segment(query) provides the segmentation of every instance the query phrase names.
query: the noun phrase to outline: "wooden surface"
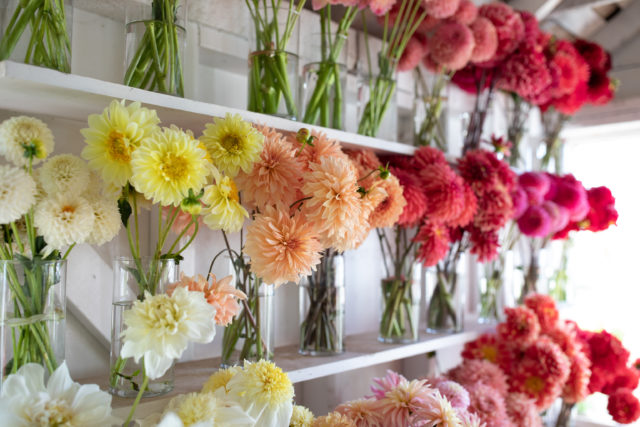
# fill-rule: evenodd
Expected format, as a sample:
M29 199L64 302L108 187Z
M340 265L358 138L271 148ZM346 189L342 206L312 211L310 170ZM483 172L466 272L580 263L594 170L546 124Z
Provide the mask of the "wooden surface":
M190 129L197 135L213 117L222 117L227 113L238 114L248 121L259 124L266 124L285 132L296 132L302 127L319 130L326 133L328 137L339 140L345 148L369 148L379 153L391 153L411 155L415 150L414 146L306 124L281 118L226 107L147 91L118 84L10 61L1 61L0 66L0 109L12 110L26 114L41 114L86 122L89 114L99 113L114 99L123 99L142 102L146 107L156 109L163 125L175 124L180 127Z

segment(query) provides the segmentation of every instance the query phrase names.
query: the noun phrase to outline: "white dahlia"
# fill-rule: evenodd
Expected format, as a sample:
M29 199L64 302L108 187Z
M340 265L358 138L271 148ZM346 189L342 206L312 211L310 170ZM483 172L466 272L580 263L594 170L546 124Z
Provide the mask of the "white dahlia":
M123 331L124 344L121 351L121 357L126 358L133 357L137 363L143 357L147 376L151 379L159 378L169 369L174 359L180 358L189 342L206 343L211 342L215 335L215 308L208 304L202 292L193 292L179 286L170 296L166 294L160 294L153 296L146 292L144 300L135 302L131 309L124 312L123 319L127 328Z
M101 245L112 240L119 233L121 222L118 207L116 202L105 198L97 198L89 201L93 210L94 220L93 228L85 243L93 245Z
M23 169L6 165L0 165L0 224L7 224L16 221L26 214L31 207L35 203L36 189L36 184L32 177L23 170Z
M67 366L65 362L53 372L45 387L44 380L44 368L37 364L27 364L20 368L16 374L10 375L4 380L0 402L0 425L8 427L51 426L82 427L104 427L118 425L122 422L112 415L111 402L112 398L108 393L101 391L97 385L83 385L73 382L69 374Z
M34 215L34 222L39 232L51 248L58 249L77 243L84 243L92 232L94 224L94 211L90 204L85 198L72 194L57 194L43 199L36 207Z
M90 175L88 165L79 157L69 154L63 154L54 156L47 160L39 170L38 176L41 186L47 194L67 193L80 194L87 189L90 181Z
M35 164L46 158L54 150L54 141L53 134L45 123L38 119L26 116L18 116L6 120L0 124L0 153L9 161L18 166L25 166L29 164L29 158L33 159L31 164Z

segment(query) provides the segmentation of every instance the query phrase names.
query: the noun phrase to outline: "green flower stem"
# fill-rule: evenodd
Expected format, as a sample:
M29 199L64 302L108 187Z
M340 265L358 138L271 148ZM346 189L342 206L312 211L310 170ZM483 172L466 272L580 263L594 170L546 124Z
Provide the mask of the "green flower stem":
M412 307L411 282L407 280L395 279L391 279L391 290L385 293L385 289L388 285L389 281L383 282L383 296L384 306L383 313L380 325L380 333L381 337L388 339L407 337L408 338L413 338L415 334L415 327Z
M143 382L141 387L132 406L126 421L122 426L129 426L132 420L138 405L142 397L144 392L147 388L149 380L148 375L147 377L146 373L143 368Z

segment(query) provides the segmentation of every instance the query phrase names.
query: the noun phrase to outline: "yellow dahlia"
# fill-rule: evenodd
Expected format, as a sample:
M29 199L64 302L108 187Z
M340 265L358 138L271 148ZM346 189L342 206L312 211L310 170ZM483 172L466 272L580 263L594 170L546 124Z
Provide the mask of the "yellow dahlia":
M0 165L0 224L7 224L18 220L29 211L36 201L36 184L33 178L21 168L5 165Z
M225 392L228 392L227 385L231 379L239 372L241 371L241 368L233 366L228 368L219 370L210 376L203 386L202 391L203 393L208 392L213 392L221 388L225 388Z
M86 199L75 194L64 193L48 196L36 205L34 216L34 222L37 229L51 248L58 249L77 243L83 243L90 235L93 230L94 222L94 210Z
M143 139L159 131L158 125L160 121L155 111L142 107L138 101L126 106L124 100L120 102L115 100L100 114L90 115L88 119L89 128L80 130L87 144L81 155L88 161L91 168L100 172L105 181L121 187L128 182L132 174L131 163L132 155Z
M206 159L206 152L199 147L199 143L188 134L177 128L166 128L150 137L144 139L132 155L131 166L133 173L131 181L135 188L147 198L164 206L172 205L177 207L192 189L195 194L200 192L206 183L206 179L210 172L210 166Z
M237 114L226 114L225 118L214 118L214 123L206 125L203 135L200 139L204 144L215 166L229 176L235 177L241 168L246 174L251 171L254 162L258 160L263 147L264 136L249 123L245 121Z
M226 232L238 232L242 227L245 219L249 216L247 210L240 204L237 187L232 179L226 176L223 177L217 170L213 170L215 183L206 187L202 200L206 205L203 211L205 224L210 228L214 230L222 229Z
M293 409L294 388L286 373L270 361L261 360L254 363L246 361L243 369L230 379L227 385L228 393L224 394L225 398L230 401L239 403L248 415L254 418L256 426L267 427L280 427L289 425ZM220 388L217 392L222 395Z
M313 427L357 427L357 423L345 415L338 412L333 412L327 415L317 418L314 421L311 425Z
M17 166L28 166L30 158L33 165L46 158L54 150L54 141L53 134L45 123L38 119L26 116L18 116L6 120L0 124L0 154Z
M311 427L312 424L315 418L312 412L307 408L303 406L298 405L294 405L289 427Z
M366 220L362 215L361 195L357 192L358 186L355 171L348 159L339 157L323 157L319 163L310 163L311 172L306 175L306 181L302 188L303 196L311 198L305 202L304 210L307 220L314 224L320 235L320 240L324 247L333 247L339 250L346 247L352 247L355 236L353 230L359 227L359 223Z
M64 154L51 157L45 162L39 170L38 176L39 182L46 193L51 194L70 192L69 193L81 194L87 189L90 178L90 173L87 164L79 157L69 154Z
M251 259L251 271L266 282L278 286L289 281L298 283L300 278L310 274L320 260L320 253L323 249L318 239L313 226L306 221L302 215L289 216L288 210L276 209L268 206L263 213L256 215L255 219L247 230L247 238L244 251Z
M295 151L282 135L276 132L270 132L269 128L265 128L265 143L261 154L250 173L240 172L236 178L239 190L242 191L244 201L256 206L261 209L277 200L288 207L297 200L297 194L302 182L302 173L304 166L302 162L296 155Z

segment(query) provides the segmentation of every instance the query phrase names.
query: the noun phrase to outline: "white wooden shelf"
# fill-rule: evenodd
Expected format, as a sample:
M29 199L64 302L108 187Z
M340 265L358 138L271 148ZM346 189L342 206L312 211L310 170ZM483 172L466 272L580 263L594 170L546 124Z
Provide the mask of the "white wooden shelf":
M302 127L323 131L331 138L339 140L345 148L369 148L379 153L413 154L415 148L409 145L306 124L277 117L250 112L208 103L161 94L82 76L62 73L54 70L3 60L0 64L0 109L11 110L26 114L39 114L58 117L85 122L89 114L101 112L112 99L123 99L142 102L147 107L156 109L164 125L174 124L181 127L191 129L197 134L204 128L204 124L211 121L211 117L221 117L228 113L236 113L252 123L265 124L286 132L296 132Z
M298 352L298 346L279 347L275 351L275 363L287 372L292 382L297 383L324 377L411 357L454 346L461 345L476 338L481 334L490 330L489 326L473 326L462 332L453 334L432 334L422 333L418 342L409 344L384 344L377 341L377 332L372 332L349 336L345 338L346 351L340 355L324 357L313 357L301 356ZM209 376L220 368L220 357L177 364L175 370L175 389L167 395L144 400L139 412L140 416L161 409L170 398L178 394L199 391ZM113 407L122 415L132 403L132 399L113 398ZM107 373L99 377L87 378L79 382L99 384L102 389L107 389Z

